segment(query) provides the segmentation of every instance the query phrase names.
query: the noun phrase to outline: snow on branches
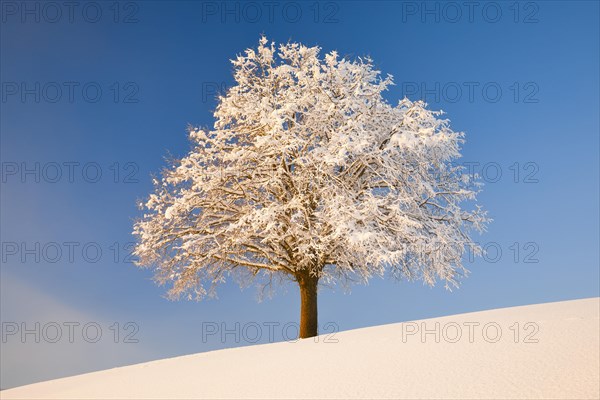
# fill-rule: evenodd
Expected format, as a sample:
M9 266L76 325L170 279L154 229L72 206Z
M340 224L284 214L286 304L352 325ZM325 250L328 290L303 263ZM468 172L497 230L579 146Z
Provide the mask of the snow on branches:
M262 37L257 49L249 49L233 60L235 83L219 100L213 129L189 128L192 151L163 172L161 180L155 180L155 191L143 205L146 213L135 223L134 232L138 239L135 251L141 266L154 266L158 283L173 283L168 295L177 299L183 293L196 300L213 293L215 285L237 270L250 279L263 273L270 277L281 274L295 280L308 275L326 283L361 281L389 272L396 278L421 279L432 286L439 279L454 287L465 270L461 261L467 248L479 250L469 235L472 229L483 231L488 221L485 212L473 204L479 185L456 164L464 134L451 130L447 119L440 118L441 113L428 110L424 102L405 99L393 107L381 95L394 83L391 76L382 77L370 59L347 60L334 51L320 58L320 48L291 43L276 46Z

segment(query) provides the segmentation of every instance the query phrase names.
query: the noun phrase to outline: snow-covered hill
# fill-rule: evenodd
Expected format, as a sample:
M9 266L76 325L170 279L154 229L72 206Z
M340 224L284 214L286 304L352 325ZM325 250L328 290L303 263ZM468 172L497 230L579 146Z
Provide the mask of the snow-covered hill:
M328 338L308 339L293 343L277 343L216 351L156 361L24 386L0 392L1 399L31 398L76 399L99 398L172 398L502 398L600 398L599 328L600 298L587 299L508 308L346 331Z

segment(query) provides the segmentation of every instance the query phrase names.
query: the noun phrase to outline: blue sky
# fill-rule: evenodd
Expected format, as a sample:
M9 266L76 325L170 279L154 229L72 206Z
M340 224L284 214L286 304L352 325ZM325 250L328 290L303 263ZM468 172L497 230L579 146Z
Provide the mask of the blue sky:
M351 57L370 55L382 72L393 74L397 85L386 95L393 103L404 96L426 100L432 109L444 109L455 130L466 131L463 162L470 162L486 183L479 199L494 220L486 234L477 239L490 250L490 257L465 263L472 274L453 292L412 283L376 279L345 294L341 289L321 291L319 302L320 326L332 321L339 330L494 308L597 296L599 292L599 2L488 2L466 3L369 1L333 2L228 2L224 11L222 2L162 1L80 3L74 10L33 2L2 2L1 38L1 218L2 264L0 272L3 332L23 322L28 330L55 322L64 327L63 322L95 323L102 328L101 341L89 344L77 330L73 342L50 343L44 335L37 344L34 335L9 335L2 341L1 388L105 368L207 350L251 344L232 337L202 341L202 322L224 323L231 329L235 323L297 322L300 300L296 287L283 288L272 299L257 303L254 287L242 291L232 282L221 286L218 300L170 302L162 297L166 289L153 285L151 271L136 269L127 259L133 220L139 214L135 201L151 193L151 175L160 172L168 155L183 156L188 149L186 124L211 126L215 88L232 84L230 58L257 43L261 33L277 42L293 40ZM123 343L124 323L135 322L137 343ZM115 344L115 330L121 333Z

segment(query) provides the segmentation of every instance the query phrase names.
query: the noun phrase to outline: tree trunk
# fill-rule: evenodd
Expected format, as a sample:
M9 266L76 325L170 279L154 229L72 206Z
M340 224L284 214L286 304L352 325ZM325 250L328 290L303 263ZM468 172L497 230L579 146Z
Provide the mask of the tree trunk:
M298 281L300 289L301 301L301 310L299 336L301 338L310 338L318 335L318 318L317 297L318 277L311 276L307 273L298 277Z

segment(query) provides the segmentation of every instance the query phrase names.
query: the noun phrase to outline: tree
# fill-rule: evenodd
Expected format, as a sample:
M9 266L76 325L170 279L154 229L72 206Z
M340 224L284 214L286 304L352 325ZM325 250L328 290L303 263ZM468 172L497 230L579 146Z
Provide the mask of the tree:
M335 51L319 58L320 48L290 43L277 47L262 37L256 50L250 49L233 60L235 85L219 98L213 130L190 127L191 152L163 171L162 178L154 180L156 190L142 206L147 212L133 227L138 239L135 251L140 266L154 266L158 284L172 283L168 296L199 300L215 293L215 286L233 274L244 285L260 277L269 284L277 277L298 283L301 296L300 338L317 336L317 291L319 284L362 282L387 271L393 278L421 279L430 286L442 279L450 289L467 270L462 266L462 257L468 247L480 251L469 235L473 228L482 232L488 222L485 212L473 202L479 189L476 181L453 162L459 157L464 134L452 131L441 113L428 110L424 102L405 99L392 107L381 95L393 82L392 76L382 77L369 58L353 60L338 57Z

